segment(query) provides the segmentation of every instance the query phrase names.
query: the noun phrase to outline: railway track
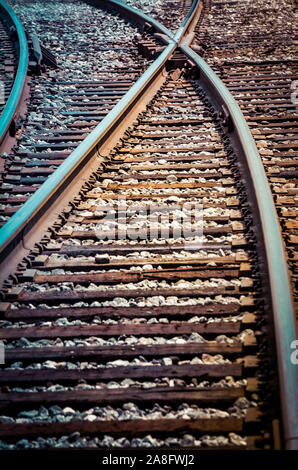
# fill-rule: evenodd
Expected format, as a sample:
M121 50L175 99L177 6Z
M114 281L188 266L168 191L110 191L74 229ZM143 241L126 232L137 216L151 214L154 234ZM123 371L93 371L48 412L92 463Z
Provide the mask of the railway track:
M16 125L20 112L23 112L24 108L21 104L22 99L25 99L26 89L26 75L28 68L29 55L28 52L28 47L23 27L15 13L5 2L1 1L0 4L1 35L2 39L1 44L1 57L0 62L1 66L0 101L1 118L0 125L0 143L1 147L10 143L10 136L15 136ZM0 164L1 174L3 171L3 160L1 157Z
M36 36L43 44L42 49L44 53L39 65L46 69L41 75L35 73L35 65L31 73L30 96L26 118L18 129L14 146L10 151L3 153L3 171L1 176L0 197L0 224L4 225L8 220L65 159L71 152L96 126L128 90L149 64L149 60L138 54L138 42L141 37L137 28L110 14L106 14L95 7L80 3L74 7L73 3L67 3L60 7L60 2L46 2L39 1L28 4L16 1L15 6L22 16L26 11L29 16L24 18L29 37ZM44 64L49 51L56 56L57 60ZM73 26L76 21L80 32L74 39ZM88 26L95 33L91 46ZM112 36L114 28L117 35L117 40ZM42 7L44 12L40 19L40 12ZM97 28L101 22L103 29Z
M194 418L194 431L201 433L206 425L209 432L224 429L230 433L213 438L215 443L246 445L246 439L236 432L243 432L245 410L256 405L250 393L246 394L250 368L252 381L256 361L245 357L245 339L252 340L251 347L256 348L256 336L249 326L257 326L254 306L257 301L251 265L243 263L251 261L252 255L247 249L240 210L239 197L228 197L234 178L220 130L208 108L200 98L197 82L181 78L180 82L169 79L144 115L92 185L75 205L67 220L48 242L34 264L36 271L24 271L16 288L19 293L6 314L7 322L11 314L15 320L2 330L7 342L7 353L14 365L2 371L1 381L13 388L19 384L18 392L7 395L12 405L14 394L19 402L22 377L30 376L30 382L45 387L45 392L24 396L27 406L47 404L70 403L69 391L63 384L86 378L87 386L71 389L70 396L76 395L77 406L72 421L65 417L71 429L89 429L91 433L141 435L152 430L167 435L188 428L187 416ZM134 223L134 214L151 206L154 216L182 211L187 202L199 205L202 197L208 201L203 205L204 220L202 248L193 252L187 252L187 239L161 236L162 222L147 228L147 216ZM107 244L100 238L112 238L111 222L99 223L107 211L117 211L117 198L126 197L130 218L126 239ZM53 352L62 341L65 348L83 344L84 356L93 343L91 358L95 363L80 361L75 352L75 364L61 360L59 352ZM31 423L31 436L44 434L45 427L51 434L65 434L64 427L54 419L52 424L46 423L43 429ZM113 408L110 413L119 414L119 422L109 421L106 405L112 403L113 392L122 412ZM25 353L33 354L28 362L16 364L16 356L25 341L30 347ZM88 407L79 391L89 389L97 409ZM13 437L28 435L28 424L13 427ZM201 374L208 379L205 387L198 387L198 378ZM147 243L129 242L134 232ZM156 239L147 241L149 228L156 230ZM105 363L102 355L96 360L96 345L100 345L101 354L107 354ZM131 393L134 399L130 414L126 396ZM198 398L208 389L210 396L204 403ZM216 399L212 402L212 392L222 396L224 406ZM175 436L173 442L178 445L188 439ZM159 398L159 394L165 393L168 409ZM237 383L231 390L223 387L229 381ZM138 222L145 225L145 233L139 233ZM116 238L119 238L119 223L115 222ZM132 386L123 390L122 379ZM38 350L33 347L42 344L47 347ZM81 407L81 419L78 423L79 402ZM202 442L213 440L203 435ZM49 380L56 385L46 387ZM94 379L102 384L94 386ZM115 336L118 340L114 352Z
M149 15L153 18L160 22L167 28L172 31L178 28L191 7L191 1L179 0L171 0L167 1L163 0L159 0L151 3L141 0L127 0L125 3L132 7L136 8Z
M6 101L11 91L16 71L16 65L17 65L15 60L16 56L16 52L13 47L13 43L11 42L10 37L9 25L7 20L4 16L0 24L1 50L1 73L0 77L1 81L1 105L0 110L2 114L2 112Z
M296 52L296 32L295 23L297 4L289 0L281 3L271 2L246 2L241 0L236 2L212 2L209 11L195 32L195 37L192 44L206 59L208 63L224 82L237 101L247 121L256 142L272 191L282 230L283 238L285 240L295 299L297 304L297 102L295 90L298 74ZM227 26L223 34L223 25ZM241 27L241 37L238 35ZM276 16L276 21L271 20ZM293 22L288 20L293 17Z
M176 48L191 21L190 15L175 37L169 33L168 46L116 106L0 231L3 240L1 254L3 270L1 338L5 345L5 361L0 378L0 436L2 449L52 448L139 448L252 449L295 448L295 400L293 396L298 371L288 357L295 327L284 258L266 180L259 173L258 156L233 101L205 63L185 45ZM279 267L278 284L273 276L276 261ZM270 239L267 216L272 223ZM281 336L282 321L287 324ZM277 258L271 259L271 247Z

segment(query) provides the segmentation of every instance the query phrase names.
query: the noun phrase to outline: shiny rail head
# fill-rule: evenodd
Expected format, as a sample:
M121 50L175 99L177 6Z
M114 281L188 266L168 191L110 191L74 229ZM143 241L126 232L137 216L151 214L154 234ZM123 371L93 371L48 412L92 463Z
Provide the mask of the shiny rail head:
M270 190L262 168L256 147L239 108L227 90L207 64L189 48L182 46L181 48L190 59L195 62L222 97L233 120L234 125L249 159L248 164L252 177L261 182L257 189L260 216L265 230L264 236L266 244L267 258L270 262L269 270L271 274L270 278L274 309L275 324L277 335L277 344L282 395L285 436L288 448L293 448L297 443L298 430L297 419L297 398L298 378L297 365L291 361L293 354L291 346L295 340L295 329L293 323L293 308L289 289L287 273L277 219ZM71 160L68 161L63 171L71 171ZM19 215L12 220L18 224L20 220ZM172 42L169 48L174 49L176 45ZM49 179L52 185L54 180Z
M109 0L105 1L101 0L88 0L88 2L96 6L97 5L103 7L103 8L108 6L113 7L118 10L125 12L138 20L141 24L145 25L146 23L152 26L156 31L162 35L162 39L167 43L174 38L174 34L168 29L164 26L158 21L147 14L136 8L128 5L120 0Z
M188 13L180 26L175 34L174 39L174 41L178 44L182 39L188 27L196 13L197 10L201 7L203 3L202 0L194 0Z
M292 361L293 355L297 358L296 349L293 353L292 345L297 344L296 337L296 331L295 312L291 292L290 282L283 242L280 228L271 192L259 153L241 110L230 92L219 78L203 59L184 43L179 47L197 67L209 86L223 103L229 115L245 156L248 170L248 176L255 195L265 249L264 255L267 265L272 304L279 375L285 447L289 449L297 448L298 424L298 363Z
M161 38L164 42L169 43L169 40L173 40L177 45L182 38L195 15L198 9L203 7L203 0L193 0L192 4L189 11L176 32L177 33L172 32L161 23L147 14L143 12L139 9L130 6L120 0L109 0L105 1L101 0L89 0L91 4L96 4L104 6L109 5L133 15L141 22L150 24L157 32L161 34Z
M49 177L11 218L0 229L0 257L2 262L8 254L6 251L10 243L13 243L13 239L20 235L29 223L49 200L59 189L64 182L70 178L74 170L99 143L105 139L109 132L119 124L124 114L142 95L153 79L160 71L176 47L175 43L171 42L160 55L115 106L110 112Z
M2 12L7 16L8 16L16 29L19 43L19 62L12 90L2 114L0 118L0 144L4 139L13 120L20 102L24 87L28 68L29 58L29 53L26 35L22 24L13 10L4 0L0 0L0 14Z

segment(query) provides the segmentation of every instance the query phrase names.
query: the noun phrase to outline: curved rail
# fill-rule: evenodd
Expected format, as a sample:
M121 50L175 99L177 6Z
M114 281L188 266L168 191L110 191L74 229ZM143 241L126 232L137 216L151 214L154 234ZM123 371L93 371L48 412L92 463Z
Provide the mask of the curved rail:
M100 6L104 8L111 7L115 9L120 10L125 13L131 18L142 24L149 23L161 36L168 44L169 40L174 40L174 33L168 29L159 22L142 11L128 5L120 0L107 0L109 1L101 0L86 0L91 4Z
M25 78L26 78L29 60L29 54L27 40L24 29L19 19L10 6L8 6L4 0L0 0L0 9L4 10L5 14L9 16L16 29L19 41L19 62L14 84L7 102L0 118L0 143L2 142L12 122L21 99L25 83Z
M149 24L160 34L162 39L168 43L171 39L177 44L179 43L192 22L196 16L200 14L203 8L203 4L202 0L194 0L190 9L188 13L178 29L175 34L159 22L145 13L133 7L129 6L125 3L120 0L110 0L106 1L100 0L88 0L88 2L97 5L101 5L106 8L107 4L115 8L124 12L134 19L138 21L143 23L145 22Z
M203 8L203 4L202 0L194 0L190 9L187 15L178 29L174 37L174 40L178 45L182 38L192 22L196 16L200 15L201 12Z
M57 169L8 221L0 230L0 262L6 257L13 248L18 239L24 235L24 231L32 219L39 216L45 206L58 192L62 185L71 180L74 170L84 162L91 150L103 142L122 119L128 109L131 108L142 95L146 89L171 55L176 46L172 41L163 52L137 81L112 110L82 142L78 146Z
M0 230L0 263L12 250L16 243L20 241L25 233L26 228L33 219L38 217L47 203L55 196L62 184L71 178L74 169L78 167L86 159L89 152L105 138L121 119L125 112L141 95L176 48L177 42L188 26L196 11L196 7L201 3L201 0L194 0L192 7L190 11L179 30L179 34L174 41L174 37L173 33L149 16L136 9L129 6L118 0L109 0L108 4L121 9L137 17L143 23L148 22L161 34L164 41L169 44L163 52L132 87L107 116L101 122L68 157L59 167L26 202L8 221ZM99 4L103 3L106 8L107 3L100 0L88 0L93 4Z
M184 44L179 47L193 63L198 67L209 88L216 92L218 100L226 106L241 144L248 170L248 178L254 183L254 192L265 249L264 255L268 266L269 286L272 301L281 392L282 411L285 441L287 449L298 449L298 427L296 390L298 386L298 368L291 360L292 351L291 346L296 337L295 330L294 314L289 285L289 281L285 257L277 218L270 190L258 151L240 109L230 93L213 71L203 60L188 47ZM85 163L89 151L101 143L117 125L129 108L133 106L162 68L175 49L201 4L200 0L195 0L189 13L175 35L160 25L158 31L168 36L168 46L109 114L73 152L24 205L11 218L0 230L0 256L2 260L13 248L14 244L23 237L30 222L37 219L46 205L53 200L61 187L71 180L75 168ZM117 0L110 0L110 3L127 10L133 10L133 14L138 14L138 10L131 8ZM140 13L140 17L153 25L158 23L146 15Z
M298 402L297 398L298 382L298 366L291 361L291 345L296 340L295 321L295 314L291 297L289 276L279 224L271 192L263 166L256 145L240 109L238 105L226 87L205 61L187 46L183 44L180 48L196 65L205 79L216 92L221 101L225 104L239 138L244 152L252 183L258 210L262 232L264 238L265 254L268 267L268 271L275 329L275 336L277 352L281 399L285 441L288 449L298 449Z

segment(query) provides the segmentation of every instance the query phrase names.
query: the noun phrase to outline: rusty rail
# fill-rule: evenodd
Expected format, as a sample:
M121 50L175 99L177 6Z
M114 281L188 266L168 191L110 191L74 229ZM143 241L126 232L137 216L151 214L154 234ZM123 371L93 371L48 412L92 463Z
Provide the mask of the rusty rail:
M0 11L4 12L5 15L9 17L15 28L18 37L19 45L19 63L13 87L0 119L0 143L3 141L11 125L15 118L18 107L23 93L29 60L29 55L27 39L22 24L12 9L4 0L0 0Z

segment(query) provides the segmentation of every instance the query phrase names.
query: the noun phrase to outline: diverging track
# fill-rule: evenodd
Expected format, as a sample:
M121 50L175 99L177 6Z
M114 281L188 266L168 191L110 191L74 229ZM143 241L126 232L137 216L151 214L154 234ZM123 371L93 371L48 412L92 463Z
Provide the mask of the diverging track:
M275 236L272 248L267 233L267 209L272 231L276 235L276 219L270 203L268 184L261 174L255 182L254 168L260 164L257 153L237 108L229 95L203 61L185 46L175 50L191 21L190 16L173 40L168 36L169 45L114 109L0 231L3 237L2 262L11 265L3 270L8 278L3 282L1 310L3 316L1 337L5 344L5 362L0 379L2 386L0 397L1 414L0 435L2 448L75 447L94 448L117 447L209 447L241 449L295 447L295 401L292 396L297 378L297 368L290 361L290 344L295 337L294 320L281 240ZM282 296L279 300L271 255L273 247L277 249ZM281 338L281 312L288 325ZM50 211L55 221L48 231ZM263 187L263 202L258 195ZM280 370L275 372L277 357Z

